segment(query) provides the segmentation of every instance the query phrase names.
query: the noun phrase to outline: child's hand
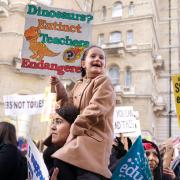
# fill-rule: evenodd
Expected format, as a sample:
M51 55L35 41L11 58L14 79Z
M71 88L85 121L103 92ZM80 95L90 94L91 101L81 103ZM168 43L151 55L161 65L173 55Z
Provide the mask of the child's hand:
M163 171L163 173L171 177L172 180L176 178L176 176L172 169L168 168L164 168Z
M57 77L53 76L51 76L50 81L51 86L52 85L57 85L55 84L59 83L59 81Z

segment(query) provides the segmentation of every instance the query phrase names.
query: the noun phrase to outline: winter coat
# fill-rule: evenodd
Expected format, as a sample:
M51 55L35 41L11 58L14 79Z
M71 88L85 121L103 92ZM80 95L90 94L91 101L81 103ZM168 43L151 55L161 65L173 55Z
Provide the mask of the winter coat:
M117 136L114 140L117 144L118 145L114 145L113 144L111 153L110 157L110 161L109 168L111 170L112 174L118 165L121 159L126 155L127 151L126 149L125 151L124 145L119 139Z
M70 135L75 137L69 141L63 147L57 151L52 155L54 157L81 168L101 175L105 177L110 178L111 174L110 170L108 169L109 159L111 151L113 138L113 129L112 120L115 103L115 95L113 87L110 80L106 75L100 75L93 79L84 78L76 83L72 91L69 96L69 100L77 107L80 109L80 114L75 121L71 126Z
M27 177L27 164L26 160L16 146L9 144L0 144L0 179L5 180L25 180Z

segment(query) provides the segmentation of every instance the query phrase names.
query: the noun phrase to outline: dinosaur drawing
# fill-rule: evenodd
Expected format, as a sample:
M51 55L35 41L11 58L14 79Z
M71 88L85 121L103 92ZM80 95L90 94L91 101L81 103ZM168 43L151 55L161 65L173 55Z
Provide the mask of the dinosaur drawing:
M31 27L26 30L25 29L24 35L27 41L29 41L29 49L34 53L29 57L36 60L37 61L43 60L44 56L53 57L58 55L61 53L56 53L52 51L49 49L48 48L44 43L40 42L38 42L38 38L40 35L40 31L38 27L31 26Z

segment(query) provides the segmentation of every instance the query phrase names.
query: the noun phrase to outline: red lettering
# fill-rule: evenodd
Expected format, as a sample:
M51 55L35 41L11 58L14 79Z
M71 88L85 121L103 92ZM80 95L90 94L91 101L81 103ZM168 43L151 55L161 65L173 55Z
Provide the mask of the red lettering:
M75 71L76 73L80 73L81 71L81 67L79 66L75 66Z
M60 75L64 75L65 72L63 71L64 67L65 66L58 66L57 70L57 74Z
M21 67L25 68L40 69L44 69L57 71L57 74L60 75L64 75L66 71L67 72L73 72L80 73L81 71L81 67L79 66L68 66L70 65L62 66L57 65L59 64L52 63L48 63L46 62L45 64L44 60L42 60L39 62L33 62L28 59L24 58L22 58L22 63Z
M30 60L28 59L22 58L22 62L21 67L26 67L24 68L29 67L30 63Z

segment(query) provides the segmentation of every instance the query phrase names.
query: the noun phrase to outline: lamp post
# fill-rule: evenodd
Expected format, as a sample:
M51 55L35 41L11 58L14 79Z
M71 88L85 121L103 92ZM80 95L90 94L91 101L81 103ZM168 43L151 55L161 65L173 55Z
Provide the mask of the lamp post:
M171 88L171 0L169 0L169 137L171 137L171 129L172 123L171 114L172 110L170 109L172 109L171 96L172 91Z

